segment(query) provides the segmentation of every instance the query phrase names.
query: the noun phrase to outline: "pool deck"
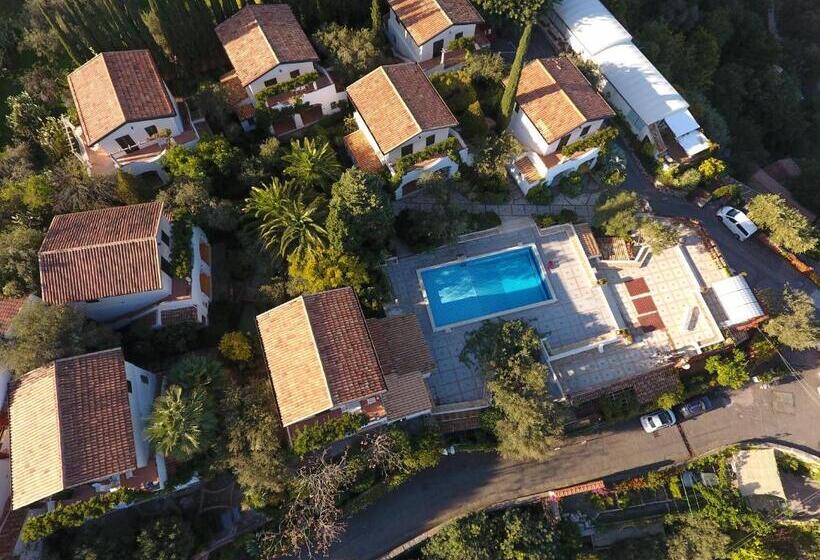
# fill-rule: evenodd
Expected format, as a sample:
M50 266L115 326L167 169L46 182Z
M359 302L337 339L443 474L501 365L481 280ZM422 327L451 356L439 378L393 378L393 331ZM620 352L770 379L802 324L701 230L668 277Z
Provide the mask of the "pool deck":
M501 315L505 320L520 319L527 321L549 340L550 346L559 347L581 343L592 338L606 336L619 328L616 319L601 289L596 283L580 242L570 226L557 226L541 231L530 221L522 221L515 229L503 231L490 236L440 248L431 252L402 257L387 264L386 270L396 302L394 312L416 313L438 367L427 380L435 405L447 405L467 401L476 401L485 398L484 378L459 360L466 334L476 329L481 323L474 323L439 331L433 331L417 274L417 270L454 261L460 258L470 258L513 247L534 244L543 264L553 261L553 268L547 271L555 302L530 309Z

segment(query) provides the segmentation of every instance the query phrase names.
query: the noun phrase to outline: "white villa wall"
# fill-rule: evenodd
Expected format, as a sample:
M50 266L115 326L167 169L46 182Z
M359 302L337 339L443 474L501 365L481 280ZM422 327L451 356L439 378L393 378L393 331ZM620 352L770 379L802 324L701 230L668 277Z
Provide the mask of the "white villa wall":
M541 155L547 155L556 151L560 143L560 139L555 141L549 145L520 106L513 112L508 129L526 148ZM585 135L588 135L598 131L604 123L603 119L586 122L569 133L569 137L568 144L576 141L582 138L581 132L585 126L591 126Z
M426 140L431 134L435 136L434 144L445 141L449 136L450 128L444 128L424 132L415 136L404 143L400 146L390 151L386 156L386 163L395 163L402 157L401 154L402 147L412 143L414 154L423 150L427 147Z
M392 8L389 12L387 31L391 43L399 54L404 57L416 62L422 62L433 58L433 48L435 42L443 39L443 47L445 51L451 41L455 40L457 34L461 32L463 37L475 37L476 24L458 25L453 25L421 45L417 45L412 37L398 20Z
M158 308L160 312L169 310L186 308L193 305L197 307L198 321L202 323L207 323L209 304L212 296L204 292L200 280L200 273L204 273L211 277L211 287L213 291L213 279L210 265L201 258L199 243L204 243L210 245L204 232L199 227L193 226L191 239L192 249L191 294L190 299L171 300L162 302Z
M125 124L114 131L107 135L91 147L93 150L107 154L121 153L122 149L114 139L126 135L131 136L135 143L139 145L150 141L151 139L145 128L152 125L157 127L158 131L165 129L171 130L171 136L180 134L183 130L183 125L178 106L174 103L176 114L171 117L158 118L134 122Z
M292 79L289 74L295 70L299 70L301 75L316 71L313 61L304 61L306 62L289 63L281 64L273 68L249 84L246 88L252 100L258 92L265 88L264 82L273 78L277 78L277 83L281 83Z
M132 427L137 459L137 468L146 467L150 459L151 451L150 445L144 434L144 430L151 412L154 399L157 394L158 384L156 376L152 373L126 361L125 364L126 378L130 382L129 403L132 421Z
M162 280L162 288L157 290L106 298L93 302L75 302L74 305L88 317L98 322L107 322L160 301L171 294L172 286L172 279L166 274L161 272Z

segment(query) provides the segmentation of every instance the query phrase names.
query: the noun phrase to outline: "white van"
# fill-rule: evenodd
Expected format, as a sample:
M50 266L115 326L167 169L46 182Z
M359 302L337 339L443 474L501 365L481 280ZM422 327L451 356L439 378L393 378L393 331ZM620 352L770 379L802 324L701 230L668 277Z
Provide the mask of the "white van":
M753 235L759 229L742 211L730 206L724 206L719 209L716 215L722 222L740 241L744 241Z

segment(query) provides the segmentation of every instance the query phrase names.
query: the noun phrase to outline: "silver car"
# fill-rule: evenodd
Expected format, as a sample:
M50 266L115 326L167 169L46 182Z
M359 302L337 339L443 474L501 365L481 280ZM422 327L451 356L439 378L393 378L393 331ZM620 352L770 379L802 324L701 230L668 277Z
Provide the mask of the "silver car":
M663 428L673 426L676 422L676 418L672 410L667 409L663 409L643 416L639 419L643 428L647 433L651 433Z

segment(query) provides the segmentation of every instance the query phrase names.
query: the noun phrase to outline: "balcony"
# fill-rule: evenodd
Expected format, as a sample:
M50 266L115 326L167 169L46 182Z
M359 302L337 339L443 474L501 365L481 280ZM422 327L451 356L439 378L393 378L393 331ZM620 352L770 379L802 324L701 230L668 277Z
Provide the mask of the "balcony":
M318 79L303 85L297 86L284 92L271 96L267 96L266 103L269 108L275 108L282 105L291 105L293 98L302 97L313 92L335 84L331 76L325 69L318 65L314 65L315 70L319 75Z

